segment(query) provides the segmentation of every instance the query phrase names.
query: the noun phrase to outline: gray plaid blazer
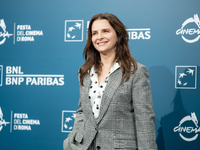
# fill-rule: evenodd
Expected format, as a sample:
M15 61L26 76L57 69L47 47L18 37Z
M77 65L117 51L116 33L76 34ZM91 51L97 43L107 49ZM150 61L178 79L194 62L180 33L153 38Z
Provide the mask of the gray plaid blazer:
M121 150L157 150L157 146L155 140L155 129L154 125L155 115L153 109L151 90L149 78L149 74L147 69L143 64L138 63L138 69L130 78L126 83L124 79L121 83L122 73L120 68L113 72L110 76L102 98L99 117L96 120L93 115L91 106L90 101L88 97L89 92L89 88L91 84L89 74L85 76L84 81L84 86L80 86L80 93L79 108L76 113L76 117L74 125L72 132L68 136L68 138L64 140L63 145L64 150L112 150L116 149Z

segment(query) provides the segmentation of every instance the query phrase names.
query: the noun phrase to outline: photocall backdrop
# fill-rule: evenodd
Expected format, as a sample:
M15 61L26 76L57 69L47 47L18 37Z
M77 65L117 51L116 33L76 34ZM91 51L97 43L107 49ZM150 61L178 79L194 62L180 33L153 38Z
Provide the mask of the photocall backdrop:
M107 12L115 14L125 25L129 34L129 45L132 53L136 60L147 66L150 76L152 90L154 109L156 117L155 124L157 138L156 139L159 150L199 150L200 134L199 122L200 118L200 58L200 0L162 0L164 1L154 0L150 1L128 0L124 1L118 0L103 0L99 1L89 0L72 0L44 1L38 0L30 1L20 0L22 1L0 0L0 21L0 150L42 150L46 149L55 150L61 150L63 141L68 135L72 129L76 111L78 107L79 95L79 84L77 74L79 68L83 63L82 53L87 39L87 30L89 21L94 14Z

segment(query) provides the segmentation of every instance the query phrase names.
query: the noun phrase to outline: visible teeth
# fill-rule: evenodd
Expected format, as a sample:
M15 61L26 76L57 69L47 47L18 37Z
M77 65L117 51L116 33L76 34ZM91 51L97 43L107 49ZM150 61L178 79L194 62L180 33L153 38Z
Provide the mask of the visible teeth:
M104 43L99 43L99 45L102 45L106 43Z

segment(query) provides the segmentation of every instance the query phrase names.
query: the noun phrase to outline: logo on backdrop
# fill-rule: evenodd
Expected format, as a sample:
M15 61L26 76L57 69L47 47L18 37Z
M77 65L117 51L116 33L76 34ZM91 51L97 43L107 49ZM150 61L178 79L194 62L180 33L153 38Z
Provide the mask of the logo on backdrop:
M192 43L197 42L200 38L200 21L198 15L199 14L194 14L194 17L189 18L183 22L182 27L176 31L176 35L179 35L180 34L183 40L188 43Z
M40 120L36 119L29 119L28 114L26 113L13 113L11 110L11 116L10 120L12 121L8 122L4 120L6 119L3 119L3 113L1 107L0 108L0 131L2 130L3 126L7 126L5 125L10 124L10 132L12 132L12 130L26 130L30 131L32 130L32 126L36 125L40 125Z
M4 118L3 120L3 113L1 109L1 106L0 108L0 132L2 130L3 126L7 126L5 125L10 124L10 122L6 122Z
M13 130L31 130L31 127L34 125L40 125L40 120L36 119L29 119L28 114L26 113L14 113L13 117L14 116L13 124L14 122Z
M64 40L66 42L79 42L83 41L83 27L84 21L82 20L66 20L65 23L65 32L64 37L65 35Z
M24 74L24 72L22 72L22 67L20 66L6 66L6 78L5 85L20 85L24 83L26 84L24 85L37 85L48 86L52 86L56 85L59 86L63 86L64 84L64 75L59 75L41 74ZM3 67L4 66L0 65L0 74L1 80L0 85L2 85L3 79Z
M129 40L138 40L142 39L143 40L147 40L151 38L150 32L150 28L136 28L138 29L134 28L129 28L131 29L126 29L128 33L129 37ZM87 21L87 31L89 26L90 21Z
M73 128L74 121L76 117L76 111L71 111L63 110L62 113L62 124L61 131L64 132L71 132Z
M35 41L35 37L38 36L43 36L43 31L41 30L32 30L31 25L17 25L17 36L16 38L17 42L29 42L27 41L31 42Z
M137 40L142 39L143 40L147 40L151 38L150 32L150 28L143 28L139 29L127 29L127 30L129 37L130 40Z
M190 142L188 141L193 141L197 139L198 135L198 132L200 132L200 127L198 127L198 120L196 116L195 112L190 114L192 115L190 117L189 115L185 117L180 121L178 126L176 126L173 130L174 132L178 132L181 138L184 140ZM190 137L185 137L188 136Z
M2 86L3 82L3 65L0 65L0 86Z
M43 36L43 31L41 30L33 30L31 26L32 25L16 25L16 23L14 23L14 33L12 34L8 33L8 31L6 31L6 25L4 19L0 19L0 45L4 44L7 38L10 38L10 36L13 36L13 44L15 44L15 40L17 42L33 42L35 41L35 37L38 36Z
M0 19L0 45L4 44L6 40L6 38L8 38L14 34L9 34L7 30L6 32L6 25L4 21L4 19Z
M197 79L197 66L176 66L175 69L175 88L178 89L196 89Z

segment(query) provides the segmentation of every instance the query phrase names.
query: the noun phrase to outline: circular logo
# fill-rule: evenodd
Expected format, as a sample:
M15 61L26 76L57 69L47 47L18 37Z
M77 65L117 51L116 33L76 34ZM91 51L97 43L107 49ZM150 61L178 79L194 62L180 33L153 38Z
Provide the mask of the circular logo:
M179 132L179 135L183 140L188 141L192 141L196 140L198 136L198 132L200 132L200 128L198 126L198 121L196 116L195 113L191 113L191 116L189 116L189 115L183 118L179 123L179 125L174 128L174 132ZM186 127L188 126L183 127L182 124L187 121L192 121L196 127L195 128L193 127ZM192 133L196 134L194 136L189 138L184 136L182 133L184 132L188 134Z
M185 21L184 22L182 25L181 29L178 29L176 32L177 35L181 34L183 36L181 36L184 41L188 43L192 43L197 42L200 38L200 22L199 18L197 14L195 14L193 19L192 17L190 18ZM185 26L191 23L195 23L197 25L198 29L194 28L185 29ZM194 39L189 39L185 37L188 36L186 37L190 36Z

